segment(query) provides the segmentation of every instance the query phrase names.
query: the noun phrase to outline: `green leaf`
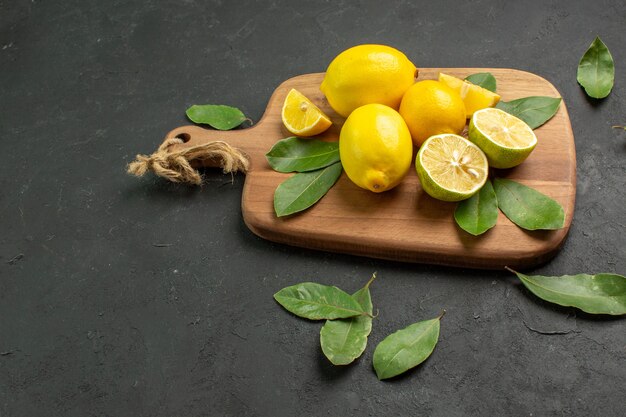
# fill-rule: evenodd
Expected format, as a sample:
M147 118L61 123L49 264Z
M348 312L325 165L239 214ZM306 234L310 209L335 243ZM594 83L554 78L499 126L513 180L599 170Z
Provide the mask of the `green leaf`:
M497 103L496 107L519 118L529 125L532 129L536 129L552 118L558 110L562 99L544 96L532 96L505 102L501 101Z
M626 277L610 273L602 273L594 275L584 274L556 276L528 276L507 268L511 272L515 273L524 285L534 294L543 300L563 306L571 306L591 314L598 314L621 315L626 314Z
M613 126L612 127L612 128L619 129L621 129L626 130L626 126L615 125Z
M359 316L368 314L354 298L337 287L324 285L311 282L306 282L282 289L274 295L274 299L286 309L295 315L312 320L320 320L325 319L329 320Z
M303 139L296 137L290 137L277 142L266 155L266 157L271 167L276 171L285 173L292 172L305 172L319 169L340 161L338 142L326 142L315 139Z
M298 173L288 179L279 185L275 191L274 198L274 206L277 217L289 215L307 209L321 199L340 177L342 170L342 166L339 161L325 168L310 172Z
M545 195L529 187L511 180L506 179L496 178L494 181L494 187L497 198L498 206L507 217L514 223L523 229L532 230L545 229L550 230L561 229L564 225L564 211L559 203Z
M240 125L246 118L244 114L238 109L234 107L223 105L214 105L209 104L205 105L193 105L186 110L187 117L193 122L199 124L206 124L218 130L230 130Z
M320 345L325 356L335 365L346 365L351 363L363 353L367 344L367 340L372 328L372 318L368 316L360 316L347 319L329 320L325 323L320 332ZM372 315L373 309L369 287L377 275L375 273L365 286L351 296L362 306L364 311Z
M495 93L497 85L495 77L491 73L487 72L479 73L469 75L465 80Z
M484 186L475 194L471 198L458 202L454 215L455 221L462 229L475 236L482 234L493 227L496 223L498 215L498 207L496 195L490 180L487 180Z
M579 62L577 73L577 81L584 89L587 95L593 98L600 99L606 97L611 92L614 82L614 72L615 72L613 59L606 45L597 36Z
M438 341L440 328L440 320L443 314L435 319L415 323L386 337L376 348L373 357L373 365L378 377L380 380L390 378L398 375L418 365L428 358L433 351Z

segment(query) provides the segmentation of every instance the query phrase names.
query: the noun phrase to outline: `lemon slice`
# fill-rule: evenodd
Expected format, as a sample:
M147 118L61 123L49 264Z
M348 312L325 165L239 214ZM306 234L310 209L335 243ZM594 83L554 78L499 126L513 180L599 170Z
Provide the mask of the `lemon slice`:
M305 137L312 136L322 133L330 127L332 123L329 117L324 113L304 95L295 89L291 89L285 99L282 110L282 121L288 131L296 135Z
M459 93L466 107L466 117L469 118L477 111L486 108L495 106L499 102L500 98L499 95L472 83L440 72L439 77L439 81L447 85Z
M471 119L468 133L469 139L480 147L487 156L490 166L497 168L510 168L520 164L528 157L537 144L537 139L533 131L525 122L506 112L496 108L489 108L475 112Z
M478 146L459 135L451 134L442 134L429 137L421 147L416 158L416 170L424 191L434 198L445 201L460 201L468 198L480 190L487 180L489 168L487 158Z

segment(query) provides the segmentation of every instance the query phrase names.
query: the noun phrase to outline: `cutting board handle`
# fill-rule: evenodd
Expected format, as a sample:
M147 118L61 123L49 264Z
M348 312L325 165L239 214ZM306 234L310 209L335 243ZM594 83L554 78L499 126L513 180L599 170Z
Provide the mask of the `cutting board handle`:
M255 159L259 158L259 149L251 138L255 136L255 132L260 123L250 128L227 131L212 130L192 125L179 127L169 132L157 150L152 155L137 155L137 159L128 166L128 172L137 176L141 176L150 171L170 181L200 185L202 181L201 177L196 168L201 167L221 167L225 173L241 172L246 173L253 169Z
M175 137L181 141L170 147L169 152L176 152L193 147L202 146L212 142L224 142L235 148L240 149L244 154L251 144L249 139L254 136L255 129L262 123L262 121L255 125L249 128L223 131L192 125L181 126L170 131L164 138L164 142Z

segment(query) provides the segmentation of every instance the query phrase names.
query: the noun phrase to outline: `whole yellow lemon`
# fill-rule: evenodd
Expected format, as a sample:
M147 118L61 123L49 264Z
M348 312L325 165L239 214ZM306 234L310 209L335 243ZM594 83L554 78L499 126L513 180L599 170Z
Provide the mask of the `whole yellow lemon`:
M332 108L339 114L346 117L356 108L369 103L377 103L386 105L397 110L400 104L403 94L414 83L418 71L414 64L400 51L389 46L372 44L364 44L347 49L334 58L328 67L323 81L320 87Z
M409 128L414 143L419 147L430 136L447 133L460 134L464 129L466 122L466 111L464 103L459 93L442 83L434 80L426 80L414 83L405 93L401 102L399 112L406 122Z
M396 110L381 104L367 104L356 109L349 115L340 132L339 146L341 162L348 177L359 187L378 193L388 190L398 185L407 173L411 165L412 159L412 142L409 130L404 120Z

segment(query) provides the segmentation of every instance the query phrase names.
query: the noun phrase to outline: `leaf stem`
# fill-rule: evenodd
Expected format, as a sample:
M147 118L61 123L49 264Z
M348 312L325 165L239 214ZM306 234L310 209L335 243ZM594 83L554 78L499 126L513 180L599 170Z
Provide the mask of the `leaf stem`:
M365 285L364 288L369 289L370 286L376 278L377 276L377 271L375 271L372 276L369 280Z
M517 271L513 270L513 269L507 266L503 267L510 272L515 273L513 274L517 274Z

